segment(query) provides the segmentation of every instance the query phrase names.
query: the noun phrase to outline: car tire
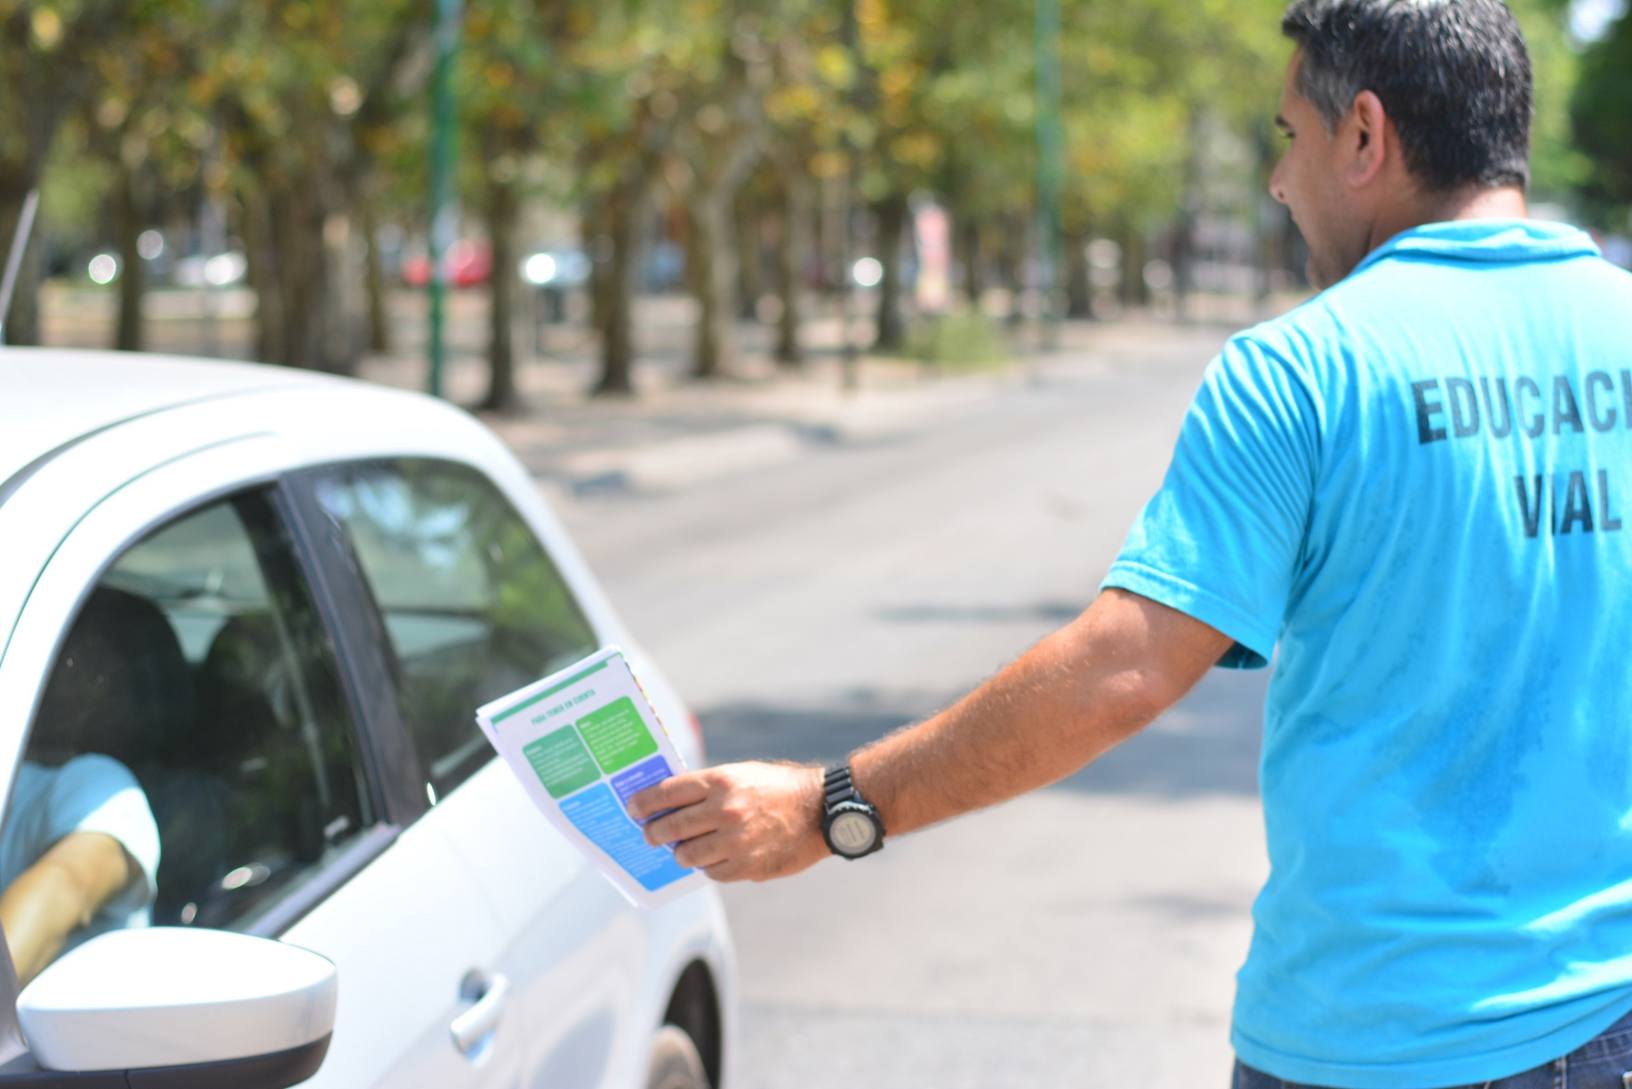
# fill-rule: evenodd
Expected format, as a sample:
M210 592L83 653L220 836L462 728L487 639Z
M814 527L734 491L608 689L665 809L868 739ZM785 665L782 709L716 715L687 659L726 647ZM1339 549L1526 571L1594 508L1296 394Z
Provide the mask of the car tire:
M646 1089L710 1089L710 1082L695 1044L685 1030L673 1025L664 1025L652 1040Z

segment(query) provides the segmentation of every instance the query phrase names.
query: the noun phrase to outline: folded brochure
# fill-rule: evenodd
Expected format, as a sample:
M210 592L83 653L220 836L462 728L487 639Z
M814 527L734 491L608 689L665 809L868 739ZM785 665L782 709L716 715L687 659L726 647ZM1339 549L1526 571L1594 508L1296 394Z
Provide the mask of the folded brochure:
M627 814L628 798L686 768L619 647L607 647L557 672L479 708L476 722L545 816L634 905L651 908L703 885L704 875L679 864L670 848L648 846L641 826Z

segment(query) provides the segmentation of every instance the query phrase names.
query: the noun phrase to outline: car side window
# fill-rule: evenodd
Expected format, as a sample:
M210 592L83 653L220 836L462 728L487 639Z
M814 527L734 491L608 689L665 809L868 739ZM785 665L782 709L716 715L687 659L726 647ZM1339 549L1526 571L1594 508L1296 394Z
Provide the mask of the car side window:
M565 581L529 526L487 478L471 468L447 462L412 459L341 466L317 481L318 502L344 527L381 615L396 661L404 721L409 725L433 804L493 757L473 719L477 706L583 657L597 647L596 637Z
M147 924L246 929L317 873L374 819L361 775L352 720L342 694L335 653L295 561L291 539L267 491L259 490L210 504L156 529L126 550L92 589L69 628L44 688L0 829L0 911L19 971L106 929ZM91 923L59 934L29 937L28 904L16 902L42 855L76 843L119 864L118 845L130 878L90 912ZM47 949L19 950L37 937Z

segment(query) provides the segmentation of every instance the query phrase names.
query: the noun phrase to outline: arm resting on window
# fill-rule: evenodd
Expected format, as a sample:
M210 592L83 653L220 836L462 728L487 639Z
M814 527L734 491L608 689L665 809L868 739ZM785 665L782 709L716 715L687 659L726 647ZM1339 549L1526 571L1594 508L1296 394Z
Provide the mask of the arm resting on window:
M26 984L56 957L73 931L89 923L99 908L123 890L137 874L137 868L121 844L106 833L84 831L71 833L59 840L0 894L0 917L20 984Z

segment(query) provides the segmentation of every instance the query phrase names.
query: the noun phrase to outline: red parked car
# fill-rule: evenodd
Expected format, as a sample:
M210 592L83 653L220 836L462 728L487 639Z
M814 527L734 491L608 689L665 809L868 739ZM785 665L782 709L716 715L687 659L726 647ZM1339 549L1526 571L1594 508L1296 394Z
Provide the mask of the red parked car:
M448 285L455 287L471 287L486 283L490 275L492 262L491 251L485 242L474 240L460 240L453 243L445 255ZM431 266L428 254L422 253L406 258L402 267L403 280L408 286L423 287L431 281Z

